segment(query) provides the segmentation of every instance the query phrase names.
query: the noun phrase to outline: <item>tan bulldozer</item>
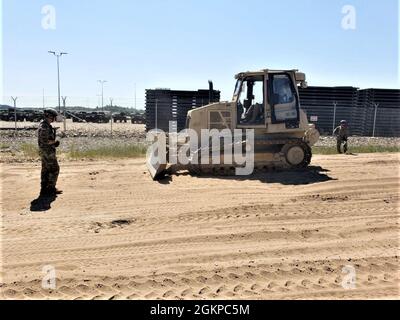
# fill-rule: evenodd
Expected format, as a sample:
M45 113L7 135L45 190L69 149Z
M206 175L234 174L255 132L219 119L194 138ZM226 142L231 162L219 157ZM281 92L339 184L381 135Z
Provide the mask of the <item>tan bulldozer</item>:
M306 113L301 109L298 87L307 87L305 74L294 70L273 70L267 69L256 72L246 72L240 73L235 77L237 81L232 100L228 102L222 102L212 103L203 107L189 111L187 116L186 133L182 134L153 132L153 145L149 149L147 159L147 166L152 178L156 180L168 173L184 170L197 174L233 175L244 163L236 163L228 153L240 150L253 153L254 169L259 170L305 168L310 164L312 156L312 147L319 139L320 135L313 124L309 124ZM230 131L236 138L239 132L243 133L238 139L231 139L231 143L227 144L217 140L216 148L210 148L212 135L205 135L206 131L215 133L225 132L218 137L222 140ZM177 161L180 148L188 156L186 161ZM252 144L246 134L252 132ZM200 153L203 157L199 161Z

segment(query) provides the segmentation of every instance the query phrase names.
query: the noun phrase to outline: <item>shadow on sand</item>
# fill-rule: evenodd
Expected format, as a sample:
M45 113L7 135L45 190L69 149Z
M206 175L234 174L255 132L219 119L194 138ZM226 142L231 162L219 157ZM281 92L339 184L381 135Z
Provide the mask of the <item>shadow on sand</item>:
M305 185L318 183L335 180L326 174L330 171L318 166L311 166L305 169L303 169L277 172L257 172L249 176L223 176L203 175L195 176L200 179L217 179L237 181L259 181L265 183L279 183L283 185ZM173 176L187 176L192 174L186 172L178 173L172 175L168 175L157 182L166 186L173 181Z
M57 196L53 195L55 196L40 196L36 199L31 202L30 211L33 212L42 212L47 211L51 209L51 205L57 198Z

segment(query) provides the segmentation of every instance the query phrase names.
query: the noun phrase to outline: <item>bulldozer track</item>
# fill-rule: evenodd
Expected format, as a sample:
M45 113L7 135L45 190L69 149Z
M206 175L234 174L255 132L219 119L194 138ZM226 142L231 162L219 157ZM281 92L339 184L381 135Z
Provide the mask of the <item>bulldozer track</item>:
M274 154L274 161L256 162L254 168L254 173L273 172L298 170L305 169L311 163L312 155L312 149L301 139L286 139L284 140L271 140L257 141L256 145L281 145L282 147L280 152ZM193 175L205 176L209 175L214 176L232 176L236 175L236 170L239 166L232 164L227 165L223 164L190 164L186 166L171 166L166 173L170 174L174 174L182 170L188 170ZM304 159L300 164L294 165L290 164L287 158L287 151L296 146L300 147L304 152ZM219 151L223 152L223 148Z

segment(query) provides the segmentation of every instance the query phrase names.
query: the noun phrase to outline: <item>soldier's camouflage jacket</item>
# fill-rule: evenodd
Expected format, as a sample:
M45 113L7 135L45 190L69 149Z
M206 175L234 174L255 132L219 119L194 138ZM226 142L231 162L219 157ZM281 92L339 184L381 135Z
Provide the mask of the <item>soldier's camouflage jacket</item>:
M336 135L338 139L343 140L347 140L349 136L349 131L348 127L344 127L340 126L334 130L334 135Z
M49 123L45 120L44 120L40 123L38 131L38 144L41 152L50 153L57 151L54 145L49 145L48 142L51 141L55 141L56 139L56 129L53 128L50 123Z

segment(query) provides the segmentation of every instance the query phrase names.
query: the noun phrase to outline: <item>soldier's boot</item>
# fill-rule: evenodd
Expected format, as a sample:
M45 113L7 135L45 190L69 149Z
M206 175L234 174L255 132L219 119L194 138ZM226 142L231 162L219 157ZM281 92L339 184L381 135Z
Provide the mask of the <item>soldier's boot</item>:
M49 191L52 195L59 195L63 194L63 191L58 189L55 187L51 187L50 186Z
M348 150L348 146L347 142L345 142L344 147L344 153L347 154Z
M53 193L51 189L47 187L42 187L40 192L40 196L42 197L51 196L53 195Z
M342 154L341 146L341 142L339 140L337 143L337 152L340 154Z

